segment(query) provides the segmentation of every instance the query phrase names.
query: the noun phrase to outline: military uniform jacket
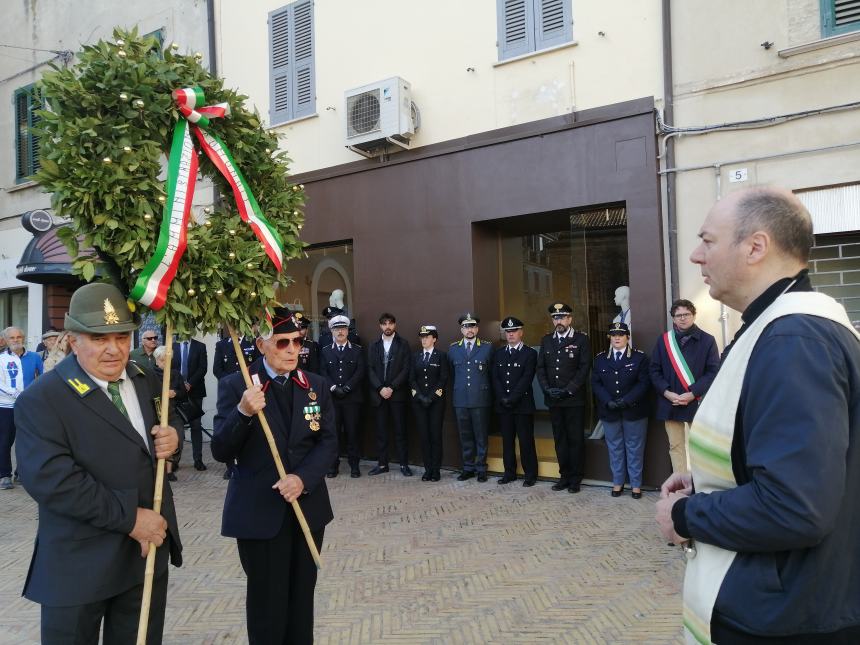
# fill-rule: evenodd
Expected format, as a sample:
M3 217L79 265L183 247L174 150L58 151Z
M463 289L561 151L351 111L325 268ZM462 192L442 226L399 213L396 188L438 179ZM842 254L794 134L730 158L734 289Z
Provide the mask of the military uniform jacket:
M236 357L234 346L231 338L227 337L218 341L215 346L215 352L213 364L213 373L218 380L227 375L240 371L239 363ZM255 344L254 340L243 337L239 340L246 366L251 364L261 356Z
M381 405L382 399L378 391L384 387L391 387L394 391L388 401L408 401L407 394L410 364L410 354L407 342L396 334L389 349L387 372L384 365L384 346L381 338L371 345L368 352L368 377L371 403L375 406Z
M444 397L448 376L448 361L445 353L434 348L426 364L423 359L425 351L422 347L420 350L414 353L412 357L409 382L413 395L430 396L432 401L438 400ZM436 393L441 389L441 394Z
M152 438L148 431L157 424L156 400L161 388L154 375L129 362L125 369L136 390L146 432L146 442L100 388L79 365L72 354L19 395L15 409L17 464L24 487L37 503L39 521L35 547L23 593L29 600L51 606L69 606L91 603L114 596L144 582L145 559L140 557L140 544L128 535L135 526L137 507L152 508L156 469ZM168 556L175 566L181 565L181 545L170 483L164 479L161 513L168 525L169 549L158 548L156 559L156 576L166 571ZM171 408L169 423L174 429L183 427Z
M305 338L299 354L299 368L303 370L319 374L321 373L320 356L321 349L318 343L310 339Z
M592 389L597 403L598 417L605 421L635 420L647 417L649 413L647 395L650 390L649 361L647 355L640 350L634 350L628 345L619 361L614 360L614 349L599 353L595 358L592 374ZM621 410L611 410L606 407L607 402L620 398L628 407Z
M361 346L348 343L341 352L334 344L322 348L321 356L321 367L320 374L328 380L332 386L349 388L349 392L342 398L334 397L334 403L339 404L359 404L363 402L364 396L363 388L366 375L366 363Z
M492 370L492 379L495 398L495 411L504 414L532 414L536 409L532 385L536 370L537 352L523 343L519 349L509 353L507 346L497 349L494 355ZM510 399L512 407L505 407L500 403L504 399Z
M488 341L475 338L470 356L466 356L465 338L450 345L448 353L448 359L452 369L453 387L453 406L466 408L489 407L492 403L492 396L490 378L490 372L492 363L493 347Z
M237 463L228 485L222 519L222 535L242 539L271 539L280 531L285 513L292 513L290 506L278 492L272 488L279 478L269 446L257 416L245 417L237 407L246 388L242 375L237 373L219 380L218 402L211 447L214 459L227 463L234 459ZM335 412L327 381L320 376L298 370L294 371L290 419L284 418L261 358L251 365L250 374L257 374L266 392L265 414L287 473L300 476L306 490L298 500L311 531L322 528L334 518L324 477L337 455L337 438L335 428Z
M575 407L585 405L585 387L592 359L588 336L575 330L571 334L562 338L560 342L555 338L555 334L548 334L543 337L537 363L537 375L539 383L544 392L552 388L560 388L571 395L558 401L547 398L548 406Z

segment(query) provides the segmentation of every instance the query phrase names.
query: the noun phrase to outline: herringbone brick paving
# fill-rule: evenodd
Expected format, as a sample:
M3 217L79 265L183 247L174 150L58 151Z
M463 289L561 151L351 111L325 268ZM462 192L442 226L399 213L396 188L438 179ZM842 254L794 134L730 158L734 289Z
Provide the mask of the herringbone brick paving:
M642 500L610 497L605 487L585 487L579 495L551 492L547 481L527 490L518 482L508 485L456 481L454 473L444 471L441 483L420 482L420 475L405 479L395 467L389 474L355 480L342 476L328 482L337 519L327 530L316 597L316 641L321 644L478 643L681 643L680 592L683 557L658 537L653 522L654 493L646 493ZM171 571L164 642L175 645L244 643L244 578L233 541L220 536L220 518L225 486L220 465L214 464L203 474L183 468L174 489L184 546L185 565ZM36 529L36 506L21 487L0 494L0 643L38 643L39 606L20 597Z

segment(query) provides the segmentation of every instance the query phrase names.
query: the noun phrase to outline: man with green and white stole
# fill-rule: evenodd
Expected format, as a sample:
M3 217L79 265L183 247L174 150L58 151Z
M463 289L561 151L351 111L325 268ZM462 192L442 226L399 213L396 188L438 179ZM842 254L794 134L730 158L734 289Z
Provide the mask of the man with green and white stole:
M651 354L650 373L651 383L657 395L655 418L665 424L673 473L689 472L687 443L689 426L698 408L699 402L708 390L719 368L719 355L715 338L695 325L696 309L691 300L679 299L673 302L670 308L672 327L659 338Z
M789 190L762 186L731 193L711 210L700 229L701 242L690 257L699 266L712 297L742 313L743 324L724 352L720 369L696 414L690 432L691 474L674 474L663 484L655 515L663 537L683 545L688 558L684 586L683 622L689 643L860 643L860 522L855 495L860 485L860 339L842 306L826 294L813 292L806 268L814 240L810 214Z

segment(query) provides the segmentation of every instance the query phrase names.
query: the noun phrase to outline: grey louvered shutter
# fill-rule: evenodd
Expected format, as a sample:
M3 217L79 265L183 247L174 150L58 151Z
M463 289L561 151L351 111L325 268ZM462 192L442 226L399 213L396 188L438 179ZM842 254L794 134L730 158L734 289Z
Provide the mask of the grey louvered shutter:
M293 66L292 85L293 89L291 102L292 118L297 118L315 113L314 45L313 28L313 4L311 0L306 0L292 5L292 54Z
M15 94L15 140L16 162L16 181L23 181L28 174L29 158L28 115L29 102L27 92L19 90Z
M34 174L39 171L41 167L40 158L40 137L32 130L40 125L41 117L35 112L42 109L41 96L34 86L30 93L29 115L30 119L29 128L29 140L28 142L30 163L29 174Z
M536 51L572 41L571 0L533 0L535 9L536 37Z
M292 14L292 7L288 6L269 13L270 84L270 104L269 115L270 124L275 124L287 121L291 118L290 110L292 97L291 82L291 61L290 18Z
M534 50L534 14L532 4L533 0L497 0L498 45L499 61L529 53Z

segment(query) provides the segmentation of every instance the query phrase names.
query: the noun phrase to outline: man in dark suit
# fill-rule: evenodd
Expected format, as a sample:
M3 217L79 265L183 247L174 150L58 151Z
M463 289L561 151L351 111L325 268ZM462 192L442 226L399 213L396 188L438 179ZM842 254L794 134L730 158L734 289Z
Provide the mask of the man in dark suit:
M591 351L587 335L572 328L572 307L563 303L555 303L548 308L556 331L543 337L537 363L537 376L549 408L560 475L559 482L552 486L552 491L566 490L570 493L579 493L584 470L585 441L583 429L586 384L591 364Z
M206 397L205 378L208 368L207 350L203 343L194 339L174 343L173 350L172 369L178 369L182 375L188 396L189 408L202 412L203 399ZM192 452L195 470L206 471L202 456L202 416L195 416L189 420L192 448Z
M515 440L519 440L521 460L524 472L523 487L531 487L536 483L538 472L538 463L535 444L533 415L536 410L532 386L536 368L537 352L523 343L523 322L517 318L509 316L500 324L506 335L507 345L496 350L493 360L492 375L496 411L503 442L504 475L496 483L506 484L517 480Z
M440 481L440 473L442 454L442 427L445 409L444 398L448 375L448 364L446 354L435 348L438 337L437 327L430 325L424 325L419 330L419 336L422 348L414 353L411 363L410 378L413 411L421 441L425 471L421 481Z
M310 321L300 312L294 312L294 316L302 334L303 345L300 351L299 360L299 366L302 370L320 374L321 365L320 364L320 356L321 346L315 341L307 337L308 332L310 325Z
M388 472L388 421L390 417L393 422L401 472L404 476L412 476L412 471L408 464L408 446L406 426L406 411L410 362L410 354L408 345L396 332L396 319L391 313L383 313L378 320L382 337L371 345L368 352L368 376L371 405L376 408L377 465L367 473L372 476Z
M39 522L36 544L24 590L25 597L41 604L42 642L97 644L103 619L105 645L122 645L135 642L144 580L145 556L153 545L166 547L157 551L147 643L161 643L166 600L168 557L176 567L181 564L181 547L170 484L164 481L161 515L152 510L157 458L167 458L179 448L178 421L171 415L171 427L155 426L160 384L147 372L128 361L132 331L139 325L119 290L109 284L93 283L76 290L65 318L73 353L22 393L16 402L17 458L24 488L37 501Z
M233 374L219 381L218 405L211 448L215 459L224 462L236 459L236 470L228 485L222 521L222 535L236 538L240 559L248 580L246 603L248 638L251 645L277 643L308 644L313 642L314 590L318 572L290 503L298 500L318 549L322 546L325 526L334 518L324 477L336 455L337 441L334 426L335 412L327 381L320 376L297 369L301 337L291 312L279 307L273 311L272 334L256 341L263 356L249 370L256 384L247 389L241 374ZM287 474L279 480L271 451L256 414L264 410Z
M348 459L352 478L360 477L359 461L361 448L359 440L362 404L364 399L363 387L366 370L366 363L362 348L348 341L349 319L345 316L335 316L328 322L334 338L332 345L322 348L321 363L321 375L329 380L331 384L330 389L334 398L336 433L345 435ZM326 477L332 478L337 476L339 468L339 457L337 453Z

